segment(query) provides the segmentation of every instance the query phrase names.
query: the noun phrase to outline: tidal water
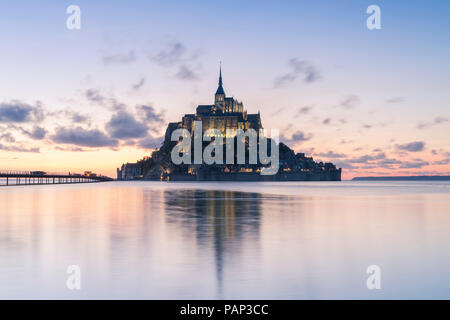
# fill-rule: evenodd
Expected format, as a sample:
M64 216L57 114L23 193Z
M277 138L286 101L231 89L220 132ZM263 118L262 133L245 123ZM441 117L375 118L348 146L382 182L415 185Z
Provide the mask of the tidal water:
M0 298L116 299L373 299L450 298L450 182L351 182L218 183L113 182L90 184L0 187ZM68 277L67 268L72 265L79 266L81 271L81 290L69 290L66 285ZM369 265L379 265L381 290L369 290L366 285Z

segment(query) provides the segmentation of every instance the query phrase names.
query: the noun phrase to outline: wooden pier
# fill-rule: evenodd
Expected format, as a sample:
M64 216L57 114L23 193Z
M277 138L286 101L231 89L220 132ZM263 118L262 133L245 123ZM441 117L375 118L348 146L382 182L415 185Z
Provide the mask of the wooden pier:
M0 171L0 186L34 185L57 184L89 183L100 182L113 181L113 179L111 178L99 175L87 175L75 174L51 173L35 171Z

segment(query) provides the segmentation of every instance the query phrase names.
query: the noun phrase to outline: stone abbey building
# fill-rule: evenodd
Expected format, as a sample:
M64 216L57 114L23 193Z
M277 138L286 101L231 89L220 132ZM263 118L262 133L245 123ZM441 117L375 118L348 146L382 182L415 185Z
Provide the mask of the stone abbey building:
M170 141L170 138L173 131L178 128L183 128L193 132L194 121L202 121L202 131L204 132L210 129L219 129L225 137L227 129L241 129L243 130L254 129L258 132L259 129L263 129L261 121L260 113L254 114L247 114L247 112L244 108L243 103L238 101L232 97L226 97L223 87L221 68L220 70L218 87L214 96L214 104L208 105L199 105L196 109L196 114L185 114L183 117L181 122L175 122L169 123L165 136L165 141Z

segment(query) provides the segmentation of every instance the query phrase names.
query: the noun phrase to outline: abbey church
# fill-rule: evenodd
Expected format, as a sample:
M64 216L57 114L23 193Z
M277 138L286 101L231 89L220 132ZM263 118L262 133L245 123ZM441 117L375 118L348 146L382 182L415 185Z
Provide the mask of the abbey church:
M224 136L225 136L227 129L240 129L244 130L253 129L257 131L262 128L260 113L254 114L247 114L247 110L244 110L243 103L238 101L232 97L226 97L223 87L222 76L221 70L220 68L219 77L219 82L218 87L214 96L214 104L208 105L199 105L196 109L196 114L185 114L183 117L181 122L175 122L169 123L166 133L166 141L170 141L170 134L176 129L183 128L193 132L194 121L202 121L202 126L203 132L213 128L221 131Z

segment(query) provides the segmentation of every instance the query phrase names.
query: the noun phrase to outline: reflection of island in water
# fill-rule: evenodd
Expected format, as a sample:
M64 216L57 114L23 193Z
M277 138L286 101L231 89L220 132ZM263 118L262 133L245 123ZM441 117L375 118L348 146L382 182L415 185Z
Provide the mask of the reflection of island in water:
M196 237L198 245L202 247L213 247L214 253L219 296L221 296L225 258L229 253L234 259L243 246L246 238L250 237L253 239L248 243L260 243L254 239L259 237L262 202L263 195L256 193L247 193L230 191L202 190L168 190L164 192L168 224L182 221L183 227L188 229Z

